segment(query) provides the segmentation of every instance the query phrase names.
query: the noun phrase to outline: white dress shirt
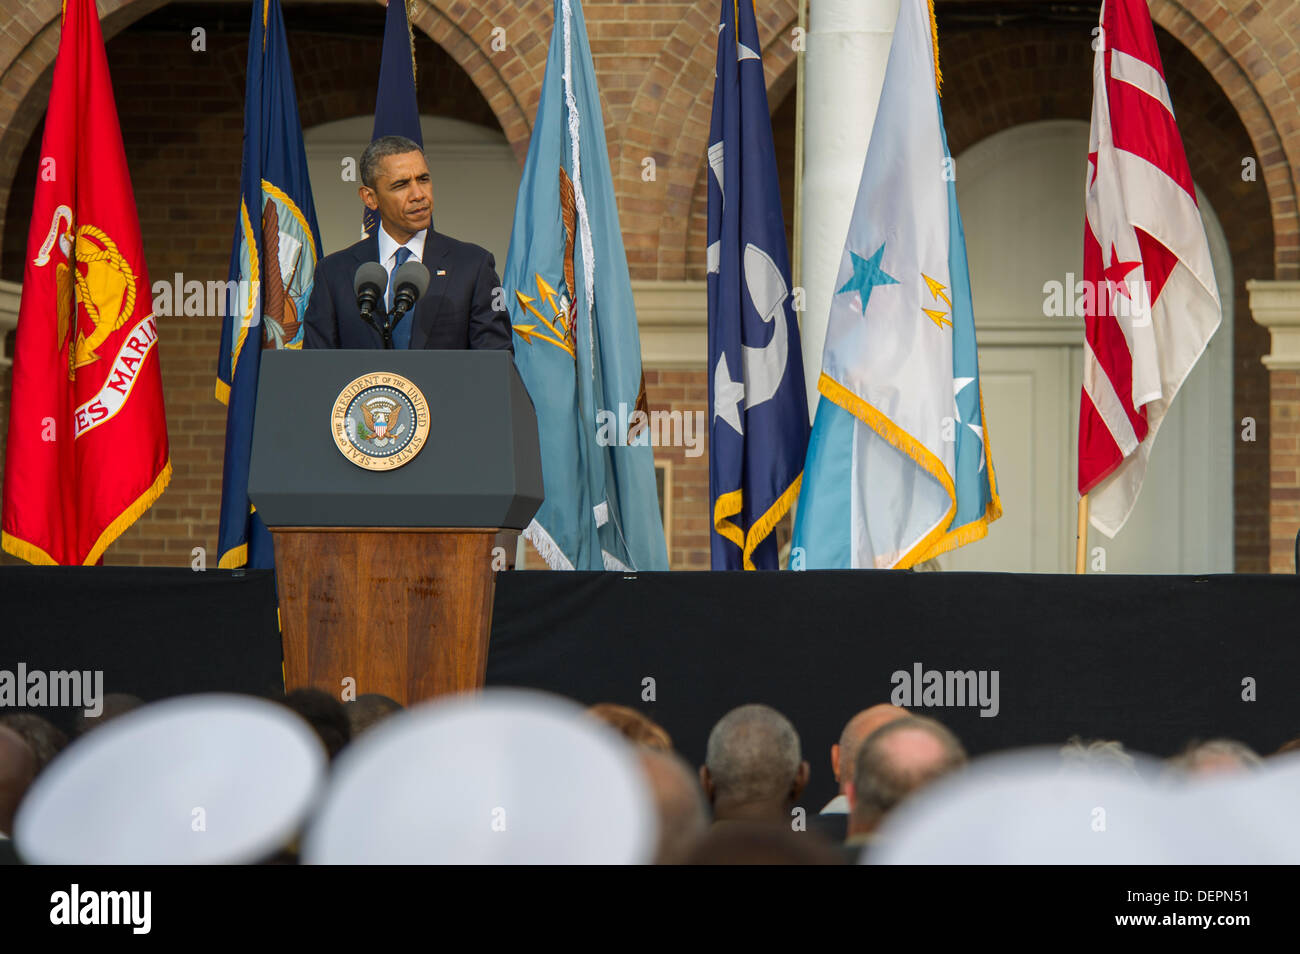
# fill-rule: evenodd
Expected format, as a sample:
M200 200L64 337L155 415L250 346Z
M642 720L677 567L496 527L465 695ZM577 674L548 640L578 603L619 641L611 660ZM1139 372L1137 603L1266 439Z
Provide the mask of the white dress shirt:
M405 247L411 252L412 260L421 261L426 238L427 229L417 232L404 245L400 245L386 230L381 223L378 231L379 261L385 268L388 274L389 282L385 298L387 309L391 312L393 300L392 276L396 266L396 255L398 248Z

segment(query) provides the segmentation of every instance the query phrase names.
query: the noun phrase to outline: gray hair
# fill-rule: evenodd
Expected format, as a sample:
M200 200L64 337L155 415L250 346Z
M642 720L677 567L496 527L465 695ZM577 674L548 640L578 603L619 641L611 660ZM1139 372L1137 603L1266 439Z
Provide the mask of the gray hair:
M853 780L855 789L853 821L864 824L873 823L893 809L906 797L940 777L964 766L967 760L966 752L955 735L936 720L919 717L907 717L887 723L868 736L858 751ZM919 758L905 753L894 736L908 732L929 735L939 746L939 757Z
M1060 750L1063 769L1070 771L1081 770L1088 772L1120 772L1130 775L1138 775L1134 758L1124 748L1123 744L1116 740L1094 740L1086 741L1077 735L1071 737Z
M721 798L737 802L747 802L781 798L787 794L799 771L802 759L799 736L789 720L773 708L759 704L739 706L724 715L713 728L708 739L705 763Z
M396 135L386 135L375 139L366 146L360 159L360 171L362 182L366 187L374 189L378 170L378 165L381 160L390 156L423 151L417 143L405 137Z

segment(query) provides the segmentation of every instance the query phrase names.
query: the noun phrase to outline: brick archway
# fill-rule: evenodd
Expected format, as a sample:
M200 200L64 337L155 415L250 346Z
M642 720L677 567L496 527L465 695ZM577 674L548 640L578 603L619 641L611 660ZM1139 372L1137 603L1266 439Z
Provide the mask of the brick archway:
M1273 229L1275 278L1284 279L1300 278L1300 221L1297 217L1297 160L1300 156L1300 132L1292 121L1292 131L1284 137L1279 130L1275 112L1300 110L1300 103L1283 74L1280 63L1293 60L1292 71L1300 65L1300 20L1292 3L1285 27L1271 13L1278 3L1250 3L1239 19L1214 0L1148 0L1153 20L1192 53L1220 86L1250 137L1271 204ZM1276 38L1265 47L1263 37Z
M708 167L707 160L702 158L695 170L689 212L680 226L685 236L687 256L683 275L677 276L689 280L704 281L707 277L704 255L707 231L707 195ZM769 50L784 43L784 37L795 24L792 20L762 53L768 80L768 103L770 113L774 115L782 106L787 96L793 93L797 76L797 63L791 54L780 75L773 77L768 65ZM793 215L793 206L782 209L788 216ZM778 143L778 163L780 160L780 143Z
M458 0L412 0L412 23L437 43L464 69L487 101L521 163L526 151L545 66L546 48L544 39L551 25L551 8L547 0L528 0L521 9L502 10L490 21ZM4 219L18 162L46 109L59 37L62 0L19 0L25 4L0 25L0 235L4 235ZM105 42L141 18L167 5L171 0L97 0ZM491 50L492 29L500 25L509 31L517 23L526 31L520 41L495 54Z
M649 256L638 257L630 246L629 261L634 278L684 279L694 256L702 259L703 245L694 250L690 224L692 204L705 162L716 53L717 12L714 0L695 0L665 43L655 69L641 82L629 112L617 174L621 201L629 196L629 189L641 187L640 164L642 156L654 156L659 170L659 209L623 215L624 233L638 233ZM798 17L794 0L759 5L758 24L770 104L778 102L794 83L795 53L787 38Z

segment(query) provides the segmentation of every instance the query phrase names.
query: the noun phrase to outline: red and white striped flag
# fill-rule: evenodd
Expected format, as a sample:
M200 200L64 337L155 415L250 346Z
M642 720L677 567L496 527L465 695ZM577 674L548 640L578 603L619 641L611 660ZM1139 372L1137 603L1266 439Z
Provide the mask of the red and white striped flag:
M1093 71L1094 90L1087 179L1084 248L1086 336L1079 428L1079 493L1090 494L1091 524L1111 538L1123 527L1138 499L1154 439L1162 419L1220 322L1221 308L1208 245L1186 156L1174 117L1146 0L1103 0L1101 30Z

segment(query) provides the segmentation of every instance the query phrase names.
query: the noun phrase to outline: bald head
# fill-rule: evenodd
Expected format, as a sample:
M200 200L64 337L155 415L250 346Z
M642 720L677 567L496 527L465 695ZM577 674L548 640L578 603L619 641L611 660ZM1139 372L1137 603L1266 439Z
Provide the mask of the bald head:
M1215 739L1207 742L1191 743L1181 755L1170 760L1172 766L1190 776L1204 776L1245 772L1255 769L1263 765L1261 757L1243 743L1228 739Z
M766 705L747 705L731 710L715 725L708 740L705 765L701 771L701 782L712 804L716 819L776 817L789 818L785 814L807 784L808 764L802 760L800 740L792 724L780 713Z
M840 785L840 792L844 793L846 787L853 779L857 753L865 739L877 729L893 721L906 717L910 714L907 709L890 704L877 704L855 714L844 727L838 743L832 746L831 757L833 772Z
M891 721L874 732L864 741L858 753L852 784L847 792L851 806L850 835L868 833L875 829L882 818L908 796L966 763L966 754L957 738L946 728L934 720L909 716Z
M36 756L25 740L11 729L0 727L0 833L11 835L13 830L13 821L19 805L37 770Z

